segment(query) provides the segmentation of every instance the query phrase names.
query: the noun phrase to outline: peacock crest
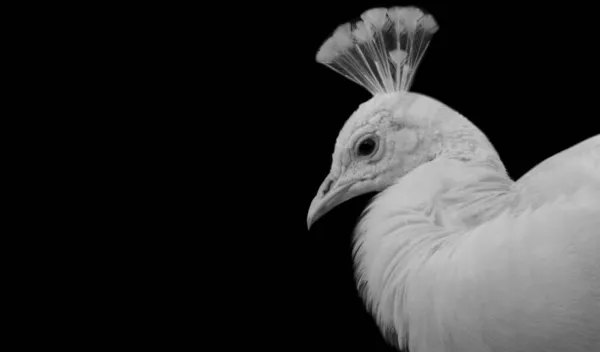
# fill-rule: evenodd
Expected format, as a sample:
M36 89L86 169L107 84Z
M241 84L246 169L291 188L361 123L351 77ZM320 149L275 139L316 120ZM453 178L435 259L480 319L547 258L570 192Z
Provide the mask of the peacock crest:
M411 7L395 7L389 9L377 8L366 11L361 16L362 20L353 24L346 23L338 27L331 37L323 43L316 57L317 61L327 66L346 77L364 87L374 95L382 93L389 93L403 91L408 91L417 68L433 34L437 31L438 27L435 21L431 15L427 15L417 8Z

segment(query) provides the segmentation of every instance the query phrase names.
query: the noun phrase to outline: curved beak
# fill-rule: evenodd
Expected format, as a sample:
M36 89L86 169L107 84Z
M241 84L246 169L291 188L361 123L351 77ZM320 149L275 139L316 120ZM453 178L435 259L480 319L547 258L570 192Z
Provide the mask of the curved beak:
M346 182L342 184L338 184L339 179L331 175L329 175L324 181L312 201L308 212L307 221L307 226L309 230L312 224L325 214L336 206L353 197L348 190L355 182Z

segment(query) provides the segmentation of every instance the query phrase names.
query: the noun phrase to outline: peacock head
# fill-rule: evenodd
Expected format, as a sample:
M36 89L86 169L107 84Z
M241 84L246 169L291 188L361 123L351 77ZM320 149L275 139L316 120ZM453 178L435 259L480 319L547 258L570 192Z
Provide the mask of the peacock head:
M441 102L421 94L409 92L398 92L390 94L379 94L363 104L359 108L347 121L339 134L332 157L332 163L330 172L321 185L310 206L307 222L309 227L319 218L338 205L354 197L370 192L377 192L383 190L418 166L435 158L441 152L445 133L451 125L457 125L461 116Z
M443 115L452 115L452 111L441 103L429 97L408 91L417 67L437 26L432 17L415 8L395 8L388 9L379 8L366 11L361 17L363 21L353 24L348 23L340 26L322 46L317 56L317 61L324 64L369 90L374 97L360 106L344 125L336 142L330 174L324 180L310 206L307 221L308 227L331 209L349 199L368 192L383 190L405 174L424 162L434 157L438 123Z

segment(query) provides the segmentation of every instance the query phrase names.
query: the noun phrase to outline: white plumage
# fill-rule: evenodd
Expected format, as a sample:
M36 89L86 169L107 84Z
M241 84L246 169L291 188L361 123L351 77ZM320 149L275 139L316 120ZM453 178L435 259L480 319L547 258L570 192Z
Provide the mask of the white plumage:
M366 210L355 233L357 278L366 302L386 336L399 346L408 346L412 352L565 352L600 351L600 134L546 160L516 182L509 178L497 153L485 135L467 119L439 101L407 90L430 36L437 28L432 17L414 8L368 10L359 25L342 25L320 50L316 58L371 91L375 96L360 106L345 124L336 143L331 170L311 205L308 216L308 226L336 205L362 193L381 191Z
M437 25L432 16L423 14L419 9L406 7L396 7L391 9L379 8L371 9L362 14L362 21L353 24L349 23L339 26L332 36L323 44L317 55L317 60L357 83L365 87L373 94L408 90L417 67L427 47L432 34L437 30Z

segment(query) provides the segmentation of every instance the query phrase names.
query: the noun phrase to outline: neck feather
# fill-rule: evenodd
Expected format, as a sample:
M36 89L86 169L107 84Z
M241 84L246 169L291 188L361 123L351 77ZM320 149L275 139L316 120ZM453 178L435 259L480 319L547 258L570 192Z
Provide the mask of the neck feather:
M507 198L513 197L512 182L508 177L495 151L486 145L481 146L481 136L464 131L443 140L438 158L416 168L378 195L366 211L356 231L355 246L357 277L368 307L376 316L380 326L388 337L397 335L402 340L407 331L402 303L412 275L442 247L456 245L468 230L498 215L506 208ZM450 142L465 142L459 145Z

